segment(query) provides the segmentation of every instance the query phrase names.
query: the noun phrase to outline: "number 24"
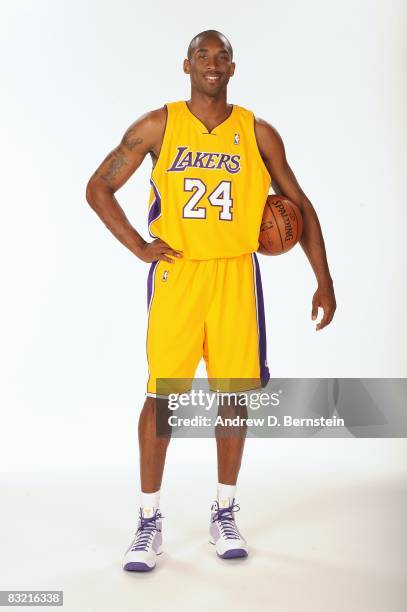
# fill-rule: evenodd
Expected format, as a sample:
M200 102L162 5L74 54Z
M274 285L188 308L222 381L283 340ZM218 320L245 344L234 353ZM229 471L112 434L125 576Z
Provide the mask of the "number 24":
M183 218L187 218L206 219L206 208L198 205L206 193L206 185L200 179L188 178L184 178L184 191L195 191L183 208ZM231 181L221 181L208 197L207 199L212 206L218 206L222 208L219 214L219 219L228 221L232 220L232 211L233 201L231 197Z

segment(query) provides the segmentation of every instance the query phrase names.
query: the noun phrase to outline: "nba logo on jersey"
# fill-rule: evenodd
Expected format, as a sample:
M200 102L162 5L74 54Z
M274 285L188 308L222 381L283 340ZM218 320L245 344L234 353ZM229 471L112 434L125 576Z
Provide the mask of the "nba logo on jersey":
M167 280L169 271L167 270L166 270L163 272L162 281L166 281Z
M237 145L239 144L240 140L240 138L239 133L235 133L234 136L234 144Z

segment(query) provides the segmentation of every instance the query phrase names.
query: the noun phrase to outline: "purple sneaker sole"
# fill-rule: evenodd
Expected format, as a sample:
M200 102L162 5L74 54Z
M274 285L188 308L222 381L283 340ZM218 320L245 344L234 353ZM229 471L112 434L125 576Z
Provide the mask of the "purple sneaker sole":
M147 564L139 562L130 562L125 565L123 569L127 571L134 571L143 572L150 571L154 569L155 565L153 567L149 567Z
M221 558L226 559L243 557L247 557L248 555L247 551L243 549L231 549L222 554L217 553L217 555Z

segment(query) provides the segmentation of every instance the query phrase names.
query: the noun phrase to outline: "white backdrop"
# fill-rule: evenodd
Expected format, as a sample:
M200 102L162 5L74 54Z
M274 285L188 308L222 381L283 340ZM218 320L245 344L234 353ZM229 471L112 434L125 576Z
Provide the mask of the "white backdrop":
M189 82L181 67L188 42L195 33L211 26L225 32L234 46L237 70L230 84L229 100L248 107L271 122L283 136L290 165L319 214L339 305L332 325L318 333L310 317L312 295L316 287L313 272L300 247L280 258L260 258L265 296L270 370L275 377L397 377L406 375L406 293L404 283L406 252L404 229L406 221L405 145L406 139L405 19L406 5L401 1L371 1L253 2L249 14L245 2L205 3L205 18L187 2L158 2L153 5L128 2L66 2L44 1L16 2L4 7L2 23L2 159L2 280L2 402L12 423L26 425L18 434L31 447L31 426L46 446L34 444L39 454L53 444L46 430L61 426L75 430L112 427L111 416L122 425L126 406L137 412L144 398L146 375L145 342L147 265L136 259L112 237L85 201L85 186L90 175L135 118L165 102L189 97ZM116 195L136 227L146 236L149 164L149 159ZM11 434L9 453L15 453L15 439Z
M316 286L310 265L300 247L279 258L260 257L265 299L271 377L403 377L407 375L406 346L406 205L405 156L407 95L405 74L406 4L403 0L281 1L208 1L199 6L187 1L143 3L127 1L19 1L3 5L1 22L2 106L2 222L1 226L2 296L1 304L2 440L0 449L3 478L13 479L25 474L40 477L45 471L121 464L137 476L136 425L144 397L147 370L145 348L147 265L139 261L114 239L86 203L85 188L90 175L136 117L169 101L189 97L189 82L181 67L190 38L202 29L217 28L232 41L237 67L229 89L229 101L250 108L277 127L285 143L289 162L320 218L337 297L338 309L332 325L318 333L311 319L311 299ZM149 159L116 195L137 229L146 237ZM405 446L371 440L365 456L402 463ZM186 442L174 441L170 462L183 461ZM277 443L265 440L250 446L252 457ZM342 458L344 441L331 441L330 452ZM214 441L200 441L205 457ZM216 483L212 453L211 478ZM295 453L285 458L297 462Z

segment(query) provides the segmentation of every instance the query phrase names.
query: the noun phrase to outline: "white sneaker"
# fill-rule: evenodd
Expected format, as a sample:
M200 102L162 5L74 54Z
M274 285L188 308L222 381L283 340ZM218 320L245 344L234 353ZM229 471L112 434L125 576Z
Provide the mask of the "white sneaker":
M133 540L125 554L123 562L123 569L130 571L149 571L155 568L156 562L156 556L162 553L162 526L161 522L162 516L159 509L155 509L153 516L145 516L141 507L140 509L138 527Z
M247 557L248 553L248 547L246 541L238 530L233 513L240 510L239 504L235 504L234 498L230 507L220 507L217 499L213 504L211 508L210 537L209 542L215 545L217 555L222 558L227 559L241 557Z

